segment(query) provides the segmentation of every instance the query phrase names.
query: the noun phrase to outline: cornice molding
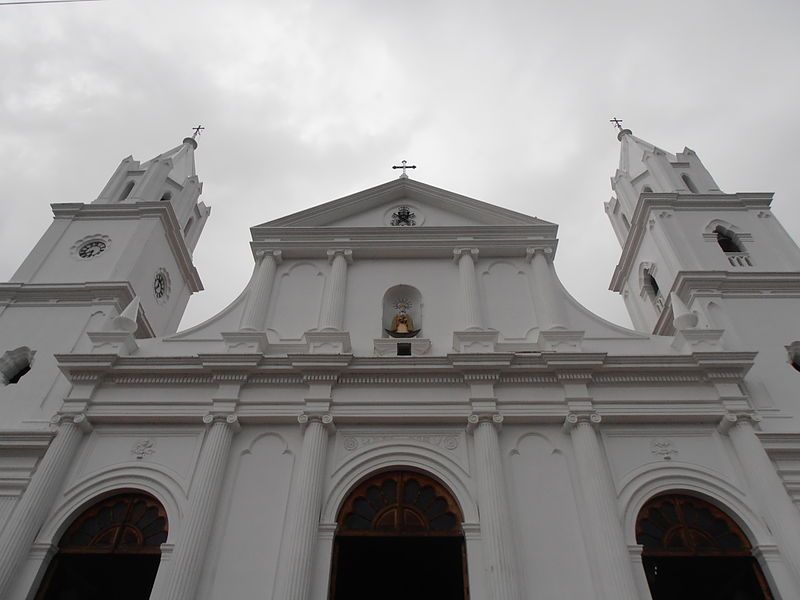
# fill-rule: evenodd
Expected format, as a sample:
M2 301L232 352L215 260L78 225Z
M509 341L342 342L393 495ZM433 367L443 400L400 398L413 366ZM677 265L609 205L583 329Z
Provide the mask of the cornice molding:
M55 219L91 219L95 220L112 219L140 219L148 217L154 217L161 220L169 246L172 251L181 272L188 286L192 292L198 292L204 288L198 272L193 263L191 255L183 237L182 231L170 202L139 202L127 204L93 204L73 203L51 204Z
M613 291L620 292L631 269L635 267L633 263L647 231L647 224L652 210L673 210L678 209L685 211L715 209L719 208L746 210L757 208L769 208L773 197L773 193L700 194L658 193L648 193L641 196L631 221L631 228L624 244L619 262L615 269L609 288Z

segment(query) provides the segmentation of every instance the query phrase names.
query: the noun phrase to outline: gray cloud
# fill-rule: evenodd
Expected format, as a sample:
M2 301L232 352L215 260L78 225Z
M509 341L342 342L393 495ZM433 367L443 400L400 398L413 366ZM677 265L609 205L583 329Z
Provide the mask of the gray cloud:
M608 119L617 114L640 136L674 152L687 145L695 149L725 191L776 191L775 211L791 234L800 238L797 179L800 89L796 66L800 45L795 30L800 11L796 2L619 2L587 5L581 2L389 2L111 1L101 3L0 7L0 280L7 280L50 222L49 202L92 201L123 156L144 160L176 144L198 121L207 126L198 149L198 167L212 216L194 256L207 290L191 301L183 325L193 324L215 313L240 292L251 272L248 227L395 178L389 167L405 157L419 165L413 176L425 182L561 224L557 269L568 290L594 311L617 322L628 322L621 300L606 289L620 250L602 208L617 161L617 142Z

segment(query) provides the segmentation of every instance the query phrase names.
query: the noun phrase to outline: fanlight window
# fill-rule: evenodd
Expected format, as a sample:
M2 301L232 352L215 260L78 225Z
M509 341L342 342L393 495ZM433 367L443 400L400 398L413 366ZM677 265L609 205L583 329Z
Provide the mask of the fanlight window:
M155 499L145 495L132 493L113 496L95 505L85 512L74 522L63 536L59 545L60 552L66 554L160 554L160 544L166 542L168 532L167 519L164 509Z
M722 554L749 555L751 550L749 542L735 523L724 513L712 505L692 497L675 495L657 498L650 502L643 510L637 523L637 541L645 547L645 552L650 555L661 553L673 555L681 554L692 556L705 554L718 555Z
M725 512L698 498L678 494L657 497L649 501L640 512L636 527L637 542L643 546L642 561L653 600L729 600L772 600L772 596L763 574L753 555L751 546L743 531Z
M461 535L460 525L463 519L459 508L448 491L439 483L424 474L408 471L396 471L377 475L360 484L352 493L341 509L339 519L340 526L339 535L443 535Z

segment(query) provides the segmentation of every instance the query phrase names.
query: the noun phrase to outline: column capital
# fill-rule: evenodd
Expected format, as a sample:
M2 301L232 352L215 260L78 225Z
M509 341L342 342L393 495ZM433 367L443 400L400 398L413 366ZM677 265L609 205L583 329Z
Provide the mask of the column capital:
M278 265L282 262L282 251L275 249L257 249L254 254L257 260L261 261L266 257L271 256Z
M563 431L568 432L582 423L586 423L596 428L602 421L601 415L594 411L581 411L579 412L569 412L566 417L563 426Z
M351 249L339 248L329 249L326 252L329 263L333 262L336 256L340 255L344 257L348 264L353 264L353 253Z
M473 262L477 261L479 254L479 249L472 247L462 247L453 249L453 259L457 264L461 257L467 255L472 258Z
M85 413L59 413L50 418L50 423L57 426L66 423L71 423L77 426L83 433L87 433L91 432L93 428Z
M335 431L335 426L333 418L329 413L303 412L296 418L301 427L301 430L305 431L305 430L310 423L320 423L326 431L331 432Z
M209 412L202 417L202 421L206 426L210 426L216 423L222 423L227 425L235 432L240 431L241 426L237 415L233 413L213 412Z
M553 255L553 251L552 247L527 247L526 250L526 261L531 262L534 258L537 252L539 253L549 260L551 260Z
M725 436L734 426L742 424L748 423L755 428L758 428L762 418L760 415L754 412L743 412L739 413L728 413L722 417L716 429Z
M504 419L503 415L498 412L491 413L485 412L476 412L469 415L467 419L467 431L472 432L481 424L486 423L491 424L497 431L501 430Z

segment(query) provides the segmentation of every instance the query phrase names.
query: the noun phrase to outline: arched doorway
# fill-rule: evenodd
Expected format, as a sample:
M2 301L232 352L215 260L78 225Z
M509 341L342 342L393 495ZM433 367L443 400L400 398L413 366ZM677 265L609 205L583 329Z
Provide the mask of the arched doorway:
M337 535L334 546L330 591L330 600L405 600L412 598L423 600L466 600L468 596L465 549L462 529L463 515L452 494L439 482L424 474L406 470L377 473L354 488L339 511Z
M673 494L655 497L645 504L637 518L636 535L638 543L643 545L643 563L653 600L773 600L763 574L752 552L751 545L741 528L724 512L712 504L692 496Z
M60 539L58 551L50 565L35 600L145 600L149 598L160 560L160 545L167 540L168 522L163 506L155 499L147 494L131 492L114 495L97 502L77 517Z

